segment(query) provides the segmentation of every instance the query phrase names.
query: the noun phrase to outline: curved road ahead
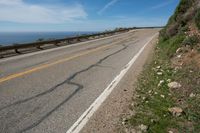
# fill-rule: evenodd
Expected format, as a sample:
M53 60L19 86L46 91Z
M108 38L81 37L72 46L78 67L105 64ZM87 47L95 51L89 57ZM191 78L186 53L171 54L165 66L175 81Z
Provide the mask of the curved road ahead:
M77 120L89 107L120 72L123 68L159 30L157 29L149 29L147 30L142 30L132 31L118 35L97 40L48 50L4 59L0 60L0 132L5 133L19 133L23 132L32 133L66 133L69 129Z

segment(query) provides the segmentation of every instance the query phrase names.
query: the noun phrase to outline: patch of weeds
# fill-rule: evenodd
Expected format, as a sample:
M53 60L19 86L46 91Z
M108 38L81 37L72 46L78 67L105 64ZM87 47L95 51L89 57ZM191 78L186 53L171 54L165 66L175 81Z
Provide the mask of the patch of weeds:
M161 41L163 40L161 39L159 44L158 47L162 50L159 54L160 56L164 56L165 58L169 58L169 57L171 58L174 54L178 48L182 46L182 43L185 38L185 35L184 34L180 34L178 35L177 35L165 41Z
M189 29L188 25L183 26L185 27L181 27L179 32L181 33L179 34L185 34L185 31L186 33Z
M196 25L200 31L200 10L199 8L195 16L195 21Z
M160 31L160 39L161 37L163 41L170 39L169 38L169 37L166 32L167 28L166 27L164 28Z
M187 36L184 40L182 44L186 46L187 45L192 46L190 47L194 47L199 41L198 36L197 35L193 35L191 36Z
M176 95L176 100L181 99L181 100L183 104L179 105L184 109L185 114L183 118L185 124L181 125L180 127L182 132L185 131L187 130L185 129L190 129L190 132L200 132L200 125L199 127L200 119L200 104L199 106L200 98L200 73L199 68L196 64L192 63L191 64L183 66L183 68L178 71L176 75L177 80L178 80L181 82L182 86L181 90L177 90L173 93ZM189 125L186 123L190 123Z
M167 86L168 82L168 79L173 77L174 73L167 60L162 59L166 57L162 55L164 55L159 49L157 54L156 54L152 63L147 66L146 67L138 82L137 92L140 97L139 97L135 99L138 104L137 103L136 110L136 115L129 119L129 124L136 126L143 124L148 125L148 132L153 133L157 132L155 133L167 132L168 127L173 128L177 125L173 119L173 122L171 116L168 111L168 108L173 106L175 104L174 103L170 94L170 92ZM162 73L162 75L158 75L158 71ZM161 85L159 85L160 81L163 81Z
M182 46L182 43L185 38L185 35L178 35L167 40L160 38L159 44L157 45L155 54L153 59L151 63L146 66L142 74L139 79L137 89L136 87L137 96L134 100L136 103L134 108L135 112L135 115L128 119L128 125L133 126L133 128L137 128L139 125L143 124L148 126L147 133L160 133L167 132L171 129L181 132L200 132L200 125L199 127L200 119L200 73L199 68L192 64L189 66L185 66L181 69L176 71L171 67L170 56L174 55L177 49ZM168 109L177 106L182 108L184 112L179 116L174 116L170 113ZM168 84L171 81L177 81L181 83L182 87L178 89L173 90L169 89ZM195 96L191 95L193 92Z

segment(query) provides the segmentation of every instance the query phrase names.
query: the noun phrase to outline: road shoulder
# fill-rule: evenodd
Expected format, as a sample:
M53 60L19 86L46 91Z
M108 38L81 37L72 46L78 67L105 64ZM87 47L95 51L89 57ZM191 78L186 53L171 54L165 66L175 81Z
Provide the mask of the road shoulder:
M150 59L152 54L153 54L153 50L156 43L157 38L154 38L147 46L128 72L127 73L114 90L106 100L101 106L95 113L83 129L82 129L81 133L85 133L92 132L98 133L117 132L121 132L122 128L121 127L120 119L122 118L123 114L132 113L134 112L128 112L127 107L128 109L131 103L134 91L134 87L137 80L137 77L143 69L143 67L148 60Z

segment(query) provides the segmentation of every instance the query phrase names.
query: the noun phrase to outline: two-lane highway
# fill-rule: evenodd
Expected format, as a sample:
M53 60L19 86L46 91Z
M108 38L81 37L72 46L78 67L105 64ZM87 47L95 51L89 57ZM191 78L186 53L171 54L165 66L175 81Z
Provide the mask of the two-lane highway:
M66 133L70 128L98 97L120 72L124 67L140 50L158 31L158 29L146 29L142 30L132 31L115 36L65 47L58 48L9 58L0 60L0 132L5 133L19 133L23 132L32 133Z

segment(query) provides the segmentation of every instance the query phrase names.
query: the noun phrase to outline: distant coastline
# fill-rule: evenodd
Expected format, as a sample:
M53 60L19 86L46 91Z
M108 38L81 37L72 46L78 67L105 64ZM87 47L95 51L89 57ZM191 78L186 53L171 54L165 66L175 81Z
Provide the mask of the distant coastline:
M59 39L74 36L85 34L97 33L97 31L92 31L86 32L82 31L80 32L0 32L0 45L3 46L11 45L21 43L27 43L34 42L40 40L46 40Z

